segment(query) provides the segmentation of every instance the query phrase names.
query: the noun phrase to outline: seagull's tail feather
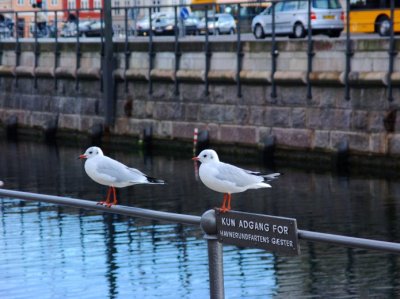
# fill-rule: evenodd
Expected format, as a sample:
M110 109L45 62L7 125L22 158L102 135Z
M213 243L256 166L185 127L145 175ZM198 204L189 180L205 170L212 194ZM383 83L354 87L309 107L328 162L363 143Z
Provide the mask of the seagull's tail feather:
M262 174L260 175L264 178L264 182L268 182L272 181L276 179L283 174L279 173L272 173L270 174Z
M163 180L148 176L146 176L148 183L153 184L165 184L165 181Z

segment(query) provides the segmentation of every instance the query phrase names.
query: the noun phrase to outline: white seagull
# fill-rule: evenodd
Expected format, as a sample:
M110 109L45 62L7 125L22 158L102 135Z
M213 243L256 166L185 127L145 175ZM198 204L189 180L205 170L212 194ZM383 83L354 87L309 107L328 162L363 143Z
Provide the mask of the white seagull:
M272 186L266 183L280 176L280 173L273 173L267 175L243 169L220 161L216 152L210 149L205 149L196 157L191 159L202 162L199 169L199 175L202 182L209 188L213 190L224 194L223 203L220 209L221 212L228 212L231 208L231 194L245 191L249 189L268 188Z
M81 159L86 159L84 167L87 174L91 179L100 184L109 186L106 201L101 201L98 203L110 207L117 204L117 200L115 187L120 188L138 184L162 184L166 183L162 180L148 176L135 168L131 168L119 162L104 155L102 151L99 147L91 147L84 151L86 152L78 157ZM113 203L110 202L111 191L113 194Z

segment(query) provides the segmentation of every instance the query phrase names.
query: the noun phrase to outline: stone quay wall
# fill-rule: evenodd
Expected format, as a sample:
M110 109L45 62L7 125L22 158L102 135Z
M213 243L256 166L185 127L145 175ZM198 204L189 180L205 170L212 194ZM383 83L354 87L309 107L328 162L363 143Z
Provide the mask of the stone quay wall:
M351 152L371 155L400 155L400 129L397 111L399 107L400 65L398 57L394 57L394 68L389 79L389 39L352 40L351 70L349 74L350 100L345 99L346 44L344 40L322 39L313 41L312 70L308 77L307 40L277 41L276 71L272 73L271 41L244 41L238 54L236 41L210 42L209 73L205 71L207 58L204 42L188 40L178 44L179 52L176 56L174 42L160 41L155 40L153 44L154 56L149 51L149 43L145 41L131 41L127 52L124 43L114 43L115 67L115 124L109 128L112 135L139 137L145 128L152 127L153 137L158 139L192 141L193 129L208 130L212 144L233 144L254 147L263 146L267 140L274 140L276 148L322 152L335 152L344 143ZM95 127L105 123L105 106L102 90L102 66L101 45L97 43L82 43L78 49L75 43L61 43L56 47L54 43L21 43L19 54L13 42L2 42L0 48L0 122L4 124L12 117L16 118L20 127L46 128L54 124L59 130L67 130L88 133ZM394 101L388 101L388 86L391 80ZM270 95L276 87L276 98ZM400 48L396 40L396 52ZM240 86L241 97L237 95ZM310 88L312 97L308 97Z

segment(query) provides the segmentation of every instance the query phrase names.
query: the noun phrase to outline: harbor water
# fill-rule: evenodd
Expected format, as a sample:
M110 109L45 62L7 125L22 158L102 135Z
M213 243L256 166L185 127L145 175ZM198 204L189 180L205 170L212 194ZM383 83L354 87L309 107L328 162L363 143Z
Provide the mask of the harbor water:
M199 227L146 220L36 202L29 202L14 198L0 198L0 298L209 298L207 246ZM382 173L376 175L367 171L355 174L340 174L318 167L305 169L276 163L273 170L260 163L254 163L242 157L225 157L221 154L219 158L247 169L284 173L279 179L271 182L272 188L255 190L232 195L232 209L240 211L296 218L299 229L396 242L400 242L400 176ZM301 255L293 257L280 256L263 250L223 245L225 298L400 298L400 255L301 241ZM106 188L90 180L84 172L83 162L77 159L87 146L55 145L25 141L19 142L0 140L0 177L6 189L64 196L97 201L106 199ZM109 156L150 175L167 180L167 185L139 185L118 190L119 203L123 205L198 216L222 203L222 195L208 189L200 182L190 153L148 155L136 149L118 149L108 145L102 149Z

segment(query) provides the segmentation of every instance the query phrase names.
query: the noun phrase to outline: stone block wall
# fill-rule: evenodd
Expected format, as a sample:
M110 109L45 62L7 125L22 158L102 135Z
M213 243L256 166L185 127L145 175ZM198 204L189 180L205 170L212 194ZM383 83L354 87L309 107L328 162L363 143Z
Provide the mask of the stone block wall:
M311 73L307 75L307 44L305 40L281 41L277 44L277 70L272 74L271 42L265 41L242 42L239 71L236 42L210 42L210 72L205 74L206 58L203 42L180 42L180 55L174 54L174 43L154 43L153 69L149 69L148 43L140 42L130 42L130 56L125 55L123 44L116 43L114 49L117 62L114 74L116 89L115 103L116 107L115 125L111 129L112 134L124 136L140 136L145 128L152 126L155 139L192 141L194 128L208 130L213 143L234 144L258 147L272 137L276 142L277 147L313 151L335 152L340 144L346 141L351 152L379 155L400 155L399 121L397 115L399 104L400 67L397 58L391 75L394 101L390 103L387 98L388 68L388 40L353 41L354 56L351 61L350 86L350 100L345 99L344 81L345 63L345 43L341 40L330 39L314 41ZM1 44L2 52L0 70L0 120L3 124L12 115L16 115L21 126L44 128L50 122L57 122L59 129L72 130L87 133L95 126L104 123L104 101L101 89L101 62L100 45L93 43L81 45L80 55L76 55L76 45L68 43L60 45L60 55L57 61L54 44L40 44L41 51L35 68L34 46L23 45L19 65L16 65L15 44ZM276 97L272 97L273 84L276 84ZM125 63L126 56L130 60L126 70ZM312 98L308 96L309 81ZM177 70L175 59L180 59ZM148 89L151 79L152 93ZM242 93L238 97L238 87Z

